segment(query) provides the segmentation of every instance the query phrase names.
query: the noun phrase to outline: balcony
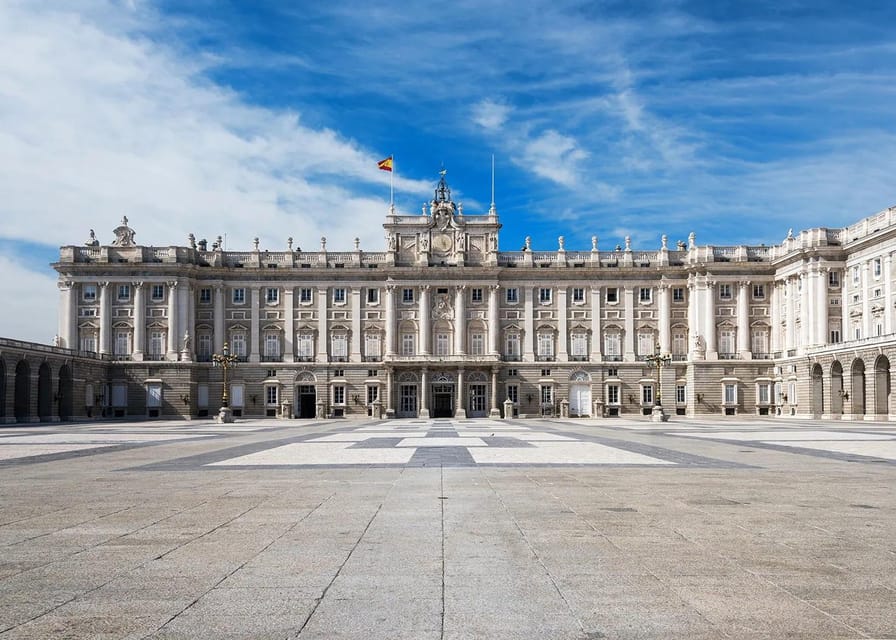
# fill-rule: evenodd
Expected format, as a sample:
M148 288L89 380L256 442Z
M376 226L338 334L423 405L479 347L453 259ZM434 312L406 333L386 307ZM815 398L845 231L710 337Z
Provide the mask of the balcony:
M584 362L589 360L589 357L586 355L570 355L569 357L569 361L580 362Z
M739 355L736 353L718 353L718 360L732 360L739 359Z
M502 360L506 362L517 362L521 361L521 354L506 354L502 356Z
M283 362L283 356L279 354L273 355L275 354L266 354L262 356L262 362Z
M163 361L165 358L165 354L157 353L146 353L144 356L144 360L149 361Z
M365 362L379 362L383 359L381 355L365 355L363 356L362 357L362 361Z
M314 362L315 358L313 355L298 355L294 358L296 362Z
M330 356L329 360L330 362L339 363L343 363L348 362L348 356L344 355L340 355L338 356Z
M620 362L623 360L622 355L610 354L604 356L604 361L611 362Z
M552 362L556 360L555 356L551 354L550 355L542 354L537 354L535 357L536 362Z
M772 354L764 352L753 352L751 357L755 360L768 360L772 359Z
M689 355L685 354L672 354L672 361L686 361Z

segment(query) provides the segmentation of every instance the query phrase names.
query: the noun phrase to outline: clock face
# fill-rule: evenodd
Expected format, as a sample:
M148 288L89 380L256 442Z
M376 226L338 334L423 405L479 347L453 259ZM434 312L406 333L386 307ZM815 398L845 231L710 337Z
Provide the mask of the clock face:
M434 234L432 241L433 251L440 253L446 253L451 250L453 243L452 237L448 234Z

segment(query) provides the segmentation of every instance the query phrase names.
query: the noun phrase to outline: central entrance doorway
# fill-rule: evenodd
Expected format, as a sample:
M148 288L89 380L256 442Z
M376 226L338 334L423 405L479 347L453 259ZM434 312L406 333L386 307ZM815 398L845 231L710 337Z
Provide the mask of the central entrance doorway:
M453 417L454 395L454 385L448 384L435 384L432 388L433 395L432 410L432 418L448 418Z
M487 412L486 404L487 402L487 387L485 383L473 383L469 385L469 400L468 417L484 417Z
M298 417L310 419L315 418L316 414L316 391L314 385L300 385L298 388Z

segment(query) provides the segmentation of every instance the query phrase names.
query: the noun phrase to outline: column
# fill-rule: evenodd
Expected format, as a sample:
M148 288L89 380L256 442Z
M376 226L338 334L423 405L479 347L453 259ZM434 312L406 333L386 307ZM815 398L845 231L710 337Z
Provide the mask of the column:
M111 309L110 290L114 285L108 282L99 282L100 296L100 318L99 339L98 352L102 354L107 353L111 353L111 335L112 331L111 322Z
M422 355L429 355L431 351L431 306L430 300L431 286L426 283L420 287L418 315L419 315L419 353Z
M385 286L386 293L385 302L385 355L388 357L395 356L396 352L395 347L396 332L395 303L395 285L390 283Z
M818 320L823 309L818 306L819 296L819 268L817 263L811 263L808 267L808 272L806 278L808 289L804 291L803 299L805 302L802 306L802 316L804 323L809 325L806 331L808 339L804 346L807 347L819 344L820 340L818 334Z
M795 314L796 280L795 276L788 276L786 283L787 290L786 309L786 317L785 352L795 349L796 336L795 325Z
M823 267L819 272L816 284L816 293L817 299L816 306L817 310L816 315L816 344L823 346L829 342L829 321L828 278L829 268Z
M60 306L58 330L61 346L70 349L78 349L77 322L77 308L76 289L75 284L71 281L62 281L57 283L60 293Z
M749 300L751 281L742 281L738 283L739 289L736 306L737 322L737 332L736 336L737 342L737 352L741 359L751 359L751 353L749 323Z
M177 335L177 346L180 353L181 360L188 361L193 361L192 354L194 335L191 325L191 316L192 288L189 282L183 282L178 289L178 323L179 331ZM190 338L188 346L185 339L186 333L189 333Z
M894 332L893 319L893 305L892 258L892 254L886 254L883 259L884 297L885 295L884 310L884 334L890 334Z
M499 286L496 284L489 286L488 317L489 315L488 336L488 344L489 353L496 356L500 354L499 343L499 313L498 304Z
M250 288L251 301L250 318L250 339L249 362L261 362L259 347L260 343L260 289L257 285Z
M327 357L328 349L327 315L328 302L327 297L328 291L326 287L322 288L318 287L317 292L318 313L317 348L316 361L320 363L326 363L328 359Z
M386 414L387 418L393 418L395 413L393 405L393 387L394 371L391 367L387 367L386 370L387 375L386 394Z
M455 294L455 355L464 355L466 350L465 347L466 323L465 300L466 285L458 285Z
M777 280L773 280L770 284L770 315L771 319L770 336L769 335L770 343L769 348L772 353L776 353L782 351L781 340L781 285Z
M224 287L223 283L217 283L214 287L214 308L213 312L214 322L214 353L221 354L223 350L224 343L227 341L225 327L225 314Z
M360 287L351 287L351 339L349 357L349 362L361 362L361 311L362 299Z
M533 287L529 286L522 287L524 295L524 326L523 345L523 362L534 362L534 342L535 338L534 325L534 316Z
M177 361L178 353L178 347L177 343L179 332L179 327L177 323L178 315L178 281L168 281L168 321L167 350L166 359L170 361Z
M283 352L284 362L295 362L295 318L294 295L295 288L290 285L285 287L283 293L284 335Z
M717 359L718 355L717 350L717 338L716 319L715 300L716 292L715 287L717 283L713 280L707 279L706 284L705 297L704 336L706 343L706 359Z
M698 338L701 334L699 324L698 299L699 295L696 281L693 275L689 275L687 284L688 294L688 360L695 360L697 356ZM688 393L689 398L694 393Z
M798 276L802 284L800 294L800 344L801 350L807 349L810 343L811 338L809 332L812 321L810 308L813 301L811 289L808 274L804 271Z
M498 367L492 367L491 374L491 402L490 417L495 418L500 418L500 409L498 403Z
M634 339L635 341L634 320L634 289L630 286L625 286L623 290L624 312L624 344L623 351L624 355L623 359L630 362L635 360Z
M847 290L846 279L848 271L845 267L841 273L841 316L841 341L853 340L852 326L849 321L849 315L848 304L849 298Z
M421 370L420 405L418 415L419 418L430 418L430 413L428 407L428 393L429 387L428 370L425 366Z
M591 288L591 342L590 349L592 361L600 361L602 357L601 310L601 288L596 286Z
M866 261L862 266L861 275L860 289L862 304L862 319L863 323L862 334L862 338L867 338L872 336L871 298L871 280L869 275L870 269L870 261Z
M658 334L660 350L661 354L667 354L671 353L671 287L664 283L659 286L658 294L659 292L659 321Z
M142 361L144 358L145 344L145 330L146 326L144 292L145 288L143 282L133 282L134 296L133 317L134 327L133 338L132 359L136 361Z
M466 418L466 412L464 406L464 369L459 367L457 378L456 408L455 413L455 418Z
M567 298L568 294L568 289L564 286L557 289L557 306L558 328L557 360L561 362L568 361L568 302Z

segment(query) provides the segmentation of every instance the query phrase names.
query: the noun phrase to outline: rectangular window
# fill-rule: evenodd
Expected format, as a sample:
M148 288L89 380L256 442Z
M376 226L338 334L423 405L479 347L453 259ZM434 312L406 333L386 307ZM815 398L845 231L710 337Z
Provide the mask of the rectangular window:
M331 337L331 355L335 358L343 358L347 356L347 336L344 334L333 334Z
M516 333L508 333L506 336L506 346L505 355L513 357L520 357L520 334Z
M95 301L97 296L97 290L96 285L83 285L82 292L84 301Z
M761 383L757 385L757 396L758 404L770 404L770 385L766 383Z
M618 293L618 288L614 287L607 287L606 292L606 302L611 304L618 303L619 298Z
M765 298L765 288L763 284L757 284L753 286L753 299L757 300L761 300Z
M683 302L685 299L684 292L684 288L680 287L676 287L672 289L672 294L673 302Z
M553 385L541 385L541 403L544 405L549 405L553 404Z
M873 298L878 298L882 297L882 288L875 288L873 292Z
M541 369L541 377L546 378L546 377L550 377L551 373L551 369Z
M401 335L401 355L406 356L410 356L414 355L415 351L415 334L406 333Z
M375 385L371 385L367 387L367 403L368 405L372 404L378 400L379 394L379 387Z
M552 298L552 289L548 288L539 288L539 303L550 303Z
M508 399L515 404L518 404L519 400L519 386L515 384L508 384L506 390L507 388L507 399Z
M147 407L152 408L158 408L162 406L163 394L162 385L157 383L147 384Z
M880 278L882 274L882 263L881 258L875 258L873 261L873 276L876 278Z
M264 338L264 355L267 357L280 357L280 343L279 336L275 334L267 334Z
M371 378L378 377L378 370L376 369L368 369L367 374L368 377Z
M829 286L835 288L840 286L840 280L838 271L831 270L828 275L829 277Z
M682 404L686 403L686 385L676 385L676 403Z
M751 350L754 355L768 354L769 350L769 335L767 330L754 330L751 337L752 339Z
M540 333L537 338L538 348L538 355L544 357L553 357L553 335L548 333Z
M449 334L441 333L435 335L436 356L446 356L450 355L450 346Z
M266 288L266 295L265 299L267 304L276 304L279 300L279 289L275 288Z
M511 368L507 370L507 376L510 377L517 377L518 375L518 370L514 368Z
M654 354L654 338L653 333L638 333L638 354L641 356L648 356Z
M519 290L516 288L506 288L506 299L507 303L513 304L518 303L519 299Z
M344 288L333 288L333 304L344 304L346 299L346 292Z
M471 303L481 303L483 298L483 292L482 288L471 288Z
M126 301L130 300L130 285L126 284L118 285L118 297L117 295L119 301Z
M336 378L343 378L344 376L344 369L334 369L333 372L333 377Z
M484 348L485 338L484 334L480 333L471 334L471 355L484 355Z
M333 388L333 403L337 405L345 405L345 387L341 385L334 385Z
M619 405L620 389L619 385L607 385L607 404Z
M130 334L127 332L116 332L115 348L114 353L117 355L128 355L130 352Z
M205 360L209 359L212 353L212 336L208 334L201 334L198 336L197 343L198 355L201 360Z
M212 296L210 288L201 288L199 291L199 302L202 304L210 304Z
M297 356L303 359L308 359L313 357L313 351L314 347L313 342L313 334L299 334L297 337Z
M735 347L736 337L736 332L733 330L720 330L719 351L720 354L734 354L736 351Z
M370 304L378 304L379 300L379 290L374 288L367 288L367 302Z
M611 378L617 378L618 376L618 369L616 368L612 368L612 367L607 369L607 376Z
M402 302L409 304L414 302L414 288L402 288Z
M855 286L860 282L860 267L857 265L853 267L852 274L852 281Z
M299 297L300 303L308 303L312 302L313 297L312 288L301 288L299 293Z
M370 334L365 337L365 355L369 358L379 358L381 351L381 344L380 335L376 334Z
M159 359L164 352L164 344L165 336L164 332L158 331L152 331L150 334L149 350L150 356L154 359Z
M639 301L643 303L647 303L651 302L652 298L652 289L648 287L639 287Z
M642 404L646 404L648 405L653 404L653 385L643 385L642 388Z
M605 354L609 357L615 358L621 356L621 338L619 333L609 333L605 335Z
M151 299L154 301L160 301L164 299L165 291L164 285L154 284L151 288Z
M232 292L232 300L233 304L245 304L245 288L234 288Z
M841 337L839 329L832 329L830 332L830 342L835 344L841 342Z
M731 299L732 295L731 290L731 284L719 284L719 298L724 300Z
M672 355L684 355L688 353L687 340L687 334L682 332L673 333L672 340Z
M247 351L246 338L245 334L240 333L236 333L231 336L230 352L231 350L232 355L243 358L247 356Z
M585 297L584 288L573 288L572 293L572 299L573 303L584 303Z
M572 356L579 358L583 357L587 355L587 335L583 333L572 334L571 338L570 351Z
M80 350L90 352L96 352L96 340L95 335L91 334L89 335L85 335L80 338Z
M737 404L737 384L726 383L724 386L724 404Z
M269 405L276 405L278 402L278 387L273 385L265 386L266 404Z
M244 407L245 386L241 383L237 383L235 384L231 384L230 395L230 403L232 407Z

